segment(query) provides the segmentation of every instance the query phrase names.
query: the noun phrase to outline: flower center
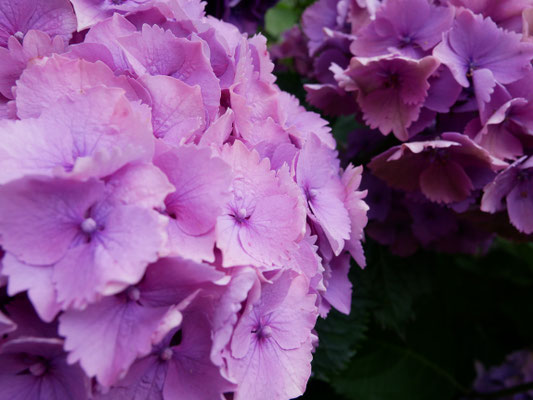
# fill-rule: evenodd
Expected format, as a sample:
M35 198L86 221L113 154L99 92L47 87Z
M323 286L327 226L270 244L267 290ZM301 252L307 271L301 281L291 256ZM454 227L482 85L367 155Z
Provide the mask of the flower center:
M305 187L304 192L306 199L308 202L312 202L315 199L316 195L316 190L308 187Z
M130 300L134 302L139 301L141 295L140 290L136 287L132 286L127 289L127 295Z
M20 42L21 44L24 38L24 33L20 31L18 31L12 35Z
M167 347L160 353L160 359L164 361L168 361L172 358L173 354L173 350L171 348Z
M47 366L42 362L37 362L29 367L29 370L32 375L37 377L41 376L46 372L47 368Z
M272 335L272 329L270 326L266 325L267 326L260 326L253 330L252 329L252 333L256 334L259 340L260 339L267 339L271 337Z
M412 39L411 37L407 35L402 35L404 36L401 36L399 40L400 40L400 48L403 48L408 46L412 43Z
M83 233L89 235L93 233L97 230L98 226L96 222L93 218L87 217L89 218L84 219L80 226L81 229Z
M384 83L385 88L398 88L400 85L400 78L398 74L396 73L390 73Z
M250 217L248 214L247 210L243 207L242 207L235 211L234 210L234 214L232 215L238 223L242 223L249 219Z

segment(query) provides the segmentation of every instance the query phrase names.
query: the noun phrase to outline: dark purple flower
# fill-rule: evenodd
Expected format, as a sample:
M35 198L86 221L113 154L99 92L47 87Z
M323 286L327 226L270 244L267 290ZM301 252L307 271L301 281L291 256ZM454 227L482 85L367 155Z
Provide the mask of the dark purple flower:
M501 27L508 30L512 30L520 34L522 30L522 12L529 7L533 6L533 0L450 0L450 3L456 6L461 6L469 9L476 14L481 14L485 17L489 17Z
M477 145L466 136L456 133L444 133L441 139L422 142L411 142L396 146L375 157L369 165L373 173L393 187L408 191L420 191L429 199L434 202L453 203L462 201L469 197L474 189L483 187L494 175L494 171L504 168L506 164L490 156L488 152Z
M533 233L533 157L522 157L502 172L489 184L485 187L481 205L481 210L492 213L502 210L506 208L511 222L518 230L527 234Z
M480 363L476 363L476 368L477 376L473 386L474 390L479 393L488 393L495 392L523 384L529 383L533 381L533 353L528 349L515 352L507 356L504 362L500 365L487 369ZM533 399L533 390L509 395L505 397L500 397L501 400L529 400Z
M363 119L373 129L379 129L384 136L392 132L396 137L403 141L409 139L409 133L407 129L418 118L429 88L428 79L438 66L437 60L430 56L424 58L420 60L415 60L403 57L384 56L372 58L360 58L354 57L345 71L338 70L335 75L340 87L348 91L356 91L357 101L363 113Z
M40 399L55 400L84 400L88 398L88 384L87 379L79 367L68 365L66 361L66 354L62 349L63 342L59 339L25 337L11 340L3 344L0 356L0 398L14 400Z
M533 44L522 42L520 35L501 29L490 19L475 14L465 9L457 13L452 29L444 34L443 40L434 50L433 54L440 62L448 66L457 82L465 88L473 86L480 111L483 111L484 104L490 101L494 88L498 84L509 84L525 76L531 68L530 62L533 57Z
M453 7L438 7L428 4L428 0L397 0L386 2L378 11L374 20L358 33L350 48L356 56L370 57L388 54L398 54L408 57L421 58L428 54L432 48L441 41L443 32L447 31L452 25L454 11Z

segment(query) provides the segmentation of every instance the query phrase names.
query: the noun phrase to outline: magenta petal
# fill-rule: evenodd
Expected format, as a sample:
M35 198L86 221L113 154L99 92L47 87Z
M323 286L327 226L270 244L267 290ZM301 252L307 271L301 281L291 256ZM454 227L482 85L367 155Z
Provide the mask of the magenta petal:
M481 210L492 213L502 210L506 206L503 204L503 200L510 192L516 186L519 170L514 164L508 168L496 176L493 181L484 188L484 192L481 203Z
M90 27L96 23L110 17L115 13L123 13L132 12L144 9L151 5L151 0L119 1L91 0L71 0L78 19L78 30L80 31Z
M229 188L231 181L231 174L228 166L222 159L212 156L210 149L191 146L180 146L162 154L156 157L154 162L167 176L172 184L176 187L176 191L167 196L165 201L167 212L173 218L180 229L185 233L192 236L197 236L205 234L214 228L216 222L216 218L220 215L222 206L229 197Z
M366 267L366 262L364 253L361 242L364 240L364 229L367 224L368 220L367 214L369 207L363 199L367 196L367 191L358 191L360 185L363 170L361 166L356 168L350 164L343 173L342 177L342 181L346 191L345 206L350 217L351 227L350 239L346 243L346 248L361 268Z
M429 78L430 87L428 91L428 96L424 104L424 107L440 113L447 113L452 105L456 102L462 89L460 85L455 80L449 69L445 66L441 66L432 77Z
M149 266L143 280L138 286L141 291L142 302L153 307L169 306L180 303L192 295L200 289L206 287L213 287L209 285L222 280L226 275L222 272L217 270L211 265L199 263L176 257L160 258L156 263Z
M71 366L67 364L62 347L63 342L55 338L51 339L31 337L21 337L7 342L3 345L0 357L0 398L14 400L42 399L59 400L68 400L75 399L84 400L88 399L89 389L88 380L78 366ZM40 363L42 368L46 365L43 374L35 375L27 370L38 367Z
M462 201L467 198L473 188L472 182L461 166L453 161L449 161L442 164L438 162L431 163L420 176L420 189L431 201L449 203Z
M491 71L496 81L503 84L511 83L523 77L531 69L530 62L533 55L533 44L521 42L521 38L518 34L501 29L489 18L474 14L469 10L463 9L458 11L452 29L444 34L443 40L434 50L434 54L439 61L448 66L458 83L465 87L470 86L466 75L480 69L487 69Z
M305 231L305 213L299 188L294 182L287 169L283 168L276 172L271 170L268 159L260 159L257 151L250 151L240 142L235 142L232 147L225 146L222 157L233 168L232 198L218 219L216 228L217 246L222 252L224 266L253 264L260 266L269 266L282 263L287 260L290 252L296 249L296 241L302 238Z
M292 243L295 239L295 233L299 233L295 229L295 225L292 219L298 212L298 201L285 195L274 195L266 198L257 200L254 211L250 217L243 226L239 229L239 240L245 252L258 261L267 264L277 263L282 261L288 259L289 255L288 251L295 247Z
M30 264L48 265L56 262L64 256L78 232L86 210L99 199L103 192L103 186L100 182L92 181L85 183L70 181L30 178L26 178L6 184L0 187L0 233L4 249L14 255L19 259ZM43 240L43 237L53 237L54 240Z
M215 262L215 255L214 255L216 235L215 234L215 229L212 230L200 235L192 236L183 231L177 221L170 219L167 227L168 237L167 248L170 256L178 256L190 259L196 262L203 262L201 261L211 262Z
M323 145L317 137L312 135L299 154L296 170L296 179L306 198L314 219L324 230L335 253L339 254L344 246L344 241L350 237L350 221L348 213L344 205L344 190L339 175L339 163L336 157L337 153Z
M61 309L61 305L57 301L57 294L52 280L53 270L50 266L33 266L21 262L8 253L3 260L3 273L9 277L8 288L8 294L11 296L24 291L28 291L28 297L39 316L43 321L52 322Z
M226 141L229 137L233 130L233 125L235 117L233 112L231 108L228 108L225 113L217 118L200 137L199 145L204 146L208 146L212 144L221 147Z
M341 86L348 89L357 90L357 101L363 112L363 118L371 128L377 128L385 135L393 132L396 137L405 142L409 137L407 129L418 117L429 87L428 79L438 66L437 60L430 56L417 61L406 58L396 57L388 57L364 59L353 58L347 70L342 74L336 76Z
M79 361L82 367L89 377L96 376L99 382L105 385L111 385L126 374L129 367L137 357L148 354L152 347L152 337L168 310L166 307L156 308L144 307L128 299L128 294L107 297L81 311L66 311L60 318L59 333L66 338L65 343L65 349L69 352L68 361L72 363Z
M303 276L295 276L288 271L271 284L265 284L260 299L244 312L235 329L231 345L231 355L226 356L229 374L240 384L235 399L254 399L291 398L302 394L310 373L311 349L311 330L315 323L317 312L314 295L308 295L308 282Z
M143 207L149 209L160 209L164 207L164 199L171 193L175 191L175 187L169 182L166 175L158 168L150 163L134 163L125 166L111 176L106 183L108 190L112 192L113 201L120 201L121 203Z
M77 95L89 88L100 85L122 88L126 93L126 97L130 100L137 100L139 97L130 79L124 76L117 77L109 67L101 62L92 63L84 60L74 60L55 54L51 57L38 60L26 69L17 83L17 96L16 101L17 113L20 118L38 117L44 109L53 105L60 99Z
M5 139L0 146L0 156L5 152L5 157L0 157L0 167L3 171L0 175L0 182L18 178L27 174L66 176L81 179L107 176L131 161L150 161L153 153L154 140L151 134L148 108L130 103L119 88L97 87L85 90L83 94L70 99L61 99L55 102L53 109L44 110L39 118L8 122L0 129L0 133L5 135Z
M8 48L0 48L0 91L7 99L14 99L14 95L12 89L18 79L26 67L33 59L51 55L53 53L63 53L66 45L64 41L61 37L56 37L52 39L49 35L41 31L31 30L24 36L22 43L18 41L15 37L10 37L8 41Z
M166 220L155 211L133 206L120 206L114 208L105 219L105 229L98 234L97 239L70 249L65 257L54 266L54 279L58 293L58 298L63 304L64 309L70 306L81 309L88 303L94 302L102 295L108 295L118 293L130 285L140 281L149 263L156 261L165 240L165 232ZM77 276L72 276L72 268L76 268Z
M147 73L154 75L169 75L191 86L199 85L201 90L204 105L207 111L206 116L208 122L215 121L220 103L221 93L219 81L214 73L209 60L204 51L202 43L175 37L170 31L166 31L156 26L150 27L145 24L140 32L136 32L129 36L117 39L125 50L127 57L135 72L139 75Z
M70 2L66 0L3 0L0 3L0 46L6 46L9 36L17 34L25 34L31 29L43 31L53 37L57 35L68 41L73 33L76 29L76 17L73 12Z
M170 348L172 354L163 393L165 399L173 399L177 398L185 400L210 399L216 399L221 398L223 393L233 391L235 386L221 375L220 369L212 363L209 357L212 343L211 334L211 325L205 310L195 305L195 308L185 315L182 327L182 341L179 345Z
M7 333L9 333L15 330L16 330L16 324L12 321L6 316L2 313L0 311L0 334L3 335Z
M529 234L533 233L533 206L532 208L533 191L531 183L527 180L520 183L514 187L506 197L507 203L507 209L511 223L520 231Z
M473 78L474 88L479 109L481 114L484 112L485 106L486 103L490 102L491 96L494 91L494 89L496 82L492 73L489 69L480 69L473 72Z
M350 266L350 254L344 254L334 259L329 266L331 275L327 281L327 290L324 296L328 303L342 313L347 315L350 314L352 294L352 285L348 277L348 274Z
M294 398L303 394L311 373L312 345L310 339L300 347L292 350L283 350L273 341L269 340L260 345L250 347L250 351L241 362L237 363L230 362L230 366L240 383L235 399L240 400L252 399L257 400L268 400L278 398ZM275 382L274 386L271 382Z
M144 400L163 400L163 387L167 372L168 366L168 362L160 358L160 354L155 353L138 360L130 367L126 376L116 384L105 394L95 395L93 400L131 400L137 398Z
M154 130L154 135L158 138L163 138L167 143L177 145L183 141L187 141L199 132L203 131L205 124L205 114L203 110L202 97L200 87L196 86L192 87L175 78L168 76L154 76L146 75L139 79L143 86L148 89L152 99L152 122Z
M114 68L108 64L113 70L123 71L125 72L130 70L131 66L118 40L121 37L130 35L136 31L135 26L125 18L119 14L115 14L110 18L106 19L92 27L87 34L83 43L86 45L99 45L104 47L111 56Z

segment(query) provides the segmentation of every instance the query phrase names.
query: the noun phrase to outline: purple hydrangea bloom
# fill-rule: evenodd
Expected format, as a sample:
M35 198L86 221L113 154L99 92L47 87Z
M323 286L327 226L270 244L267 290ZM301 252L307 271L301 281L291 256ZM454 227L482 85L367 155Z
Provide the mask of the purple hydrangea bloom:
M76 399L85 400L89 398L89 383L80 367L67 364L66 355L62 348L63 342L59 339L27 337L10 340L3 344L0 356L0 397L17 400L28 399L40 399L63 400Z
M533 158L524 156L499 174L492 182L485 187L481 205L481 210L493 213L506 208L511 222L519 231L529 234L533 232L533 215L531 211L531 202L533 198L532 181L530 177L533 172Z
M476 368L477 376L472 388L479 393L490 393L529 383L533 380L533 354L529 349L525 349L509 354L501 365L491 367L487 369L480 362L476 363ZM533 398L533 391L528 391L509 395L501 398L505 400L528 400Z
M325 120L301 107L297 99L277 87L264 36L248 37L232 25L204 15L202 2L180 0L103 2L78 0L72 2L80 31L69 44L59 32L31 30L22 38L10 35L2 52L7 61L0 63L0 206L1 282L12 300L0 318L3 345L27 337L57 341L58 374L73 376L68 385L41 385L42 390L71 391L65 398L83 399L90 380L93 399L130 399L133 395L156 400L220 398L226 393L236 398L249 398L255 381L275 370L276 389L267 398L284 400L302 393L309 378L312 352L317 340L312 330L319 313L324 316L331 307L348 314L352 288L348 278L350 254L364 267L363 230L367 222L366 192L359 190L361 168L340 168L335 141ZM261 343L269 361L263 364L245 338L247 323L259 313L263 324L271 316L272 339ZM36 366L36 374L22 374L29 390L36 379L43 383L53 371ZM0 367L9 378L21 371L12 357ZM311 171L316 167L324 173L317 177ZM305 191L314 194L307 205ZM257 366L244 372L243 365Z
M396 54L413 58L421 58L429 54L432 48L441 41L442 33L446 32L452 25L455 10L451 7L439 7L429 4L427 0L398 0L396 1L387 1L378 11L374 20L370 22L367 26L359 31L355 39L351 44L350 49L355 56L370 57L388 54Z
M459 202L467 199L474 189L483 187L494 175L494 171L503 169L506 164L490 156L487 151L478 146L465 136L457 133L445 133L440 140L421 142L410 142L394 147L374 158L369 165L373 173L393 187L409 191L420 191L429 199L436 202L449 203Z
M403 57L387 56L372 58L353 58L348 68L344 71L338 71L336 78L340 83L341 87L348 91L355 91L358 104L362 111L365 122L373 129L378 129L385 135L393 132L395 136L401 140L406 140L410 137L407 128L418 118L429 88L428 79L438 66L437 60L430 56L424 58L420 60L415 60Z
M518 33L522 33L522 19L524 11L533 5L533 0L449 0L450 3L456 6L468 8L473 12L477 14L481 14L485 17L489 17L500 26L505 29L514 31Z
M533 45L520 41L520 35L500 29L493 21L474 14L468 10L458 11L452 29L444 35L443 41L434 50L434 56L449 68L457 81L461 86L466 87L473 85L477 101L481 110L489 100L496 84L509 84L525 76L531 67L530 63L533 57Z

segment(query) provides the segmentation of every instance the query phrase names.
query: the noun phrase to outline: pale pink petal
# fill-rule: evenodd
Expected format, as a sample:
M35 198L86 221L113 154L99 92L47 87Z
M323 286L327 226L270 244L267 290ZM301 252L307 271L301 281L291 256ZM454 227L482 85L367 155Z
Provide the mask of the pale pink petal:
M155 76L145 75L139 79L151 95L152 101L152 115L153 133L157 138L161 138L170 144L177 145L183 141L187 141L195 135L204 130L205 124L205 114L203 109L202 96L201 91L199 86L192 87L175 78L168 76Z
M129 367L137 357L147 355L152 347L152 335L157 329L167 311L166 307L156 308L143 307L126 294L119 296L109 296L81 311L73 310L65 312L60 318L59 333L65 337L65 348L69 353L68 358L69 364L79 361L81 366L89 377L96 376L100 383L107 386L114 383L125 375Z
M8 288L8 294L12 296L24 291L28 291L28 297L42 321L52 322L61 309L61 305L57 301L57 294L52 280L53 268L50 266L35 266L27 264L21 262L8 253L3 260L3 273L9 277Z
M30 178L26 178L6 184L0 187L0 232L3 248L22 261L31 264L47 265L56 262L62 258L67 251L79 230L79 226L87 209L97 201L103 193L103 184L95 181L85 183L70 181ZM43 238L54 238L54 240L43 240Z

